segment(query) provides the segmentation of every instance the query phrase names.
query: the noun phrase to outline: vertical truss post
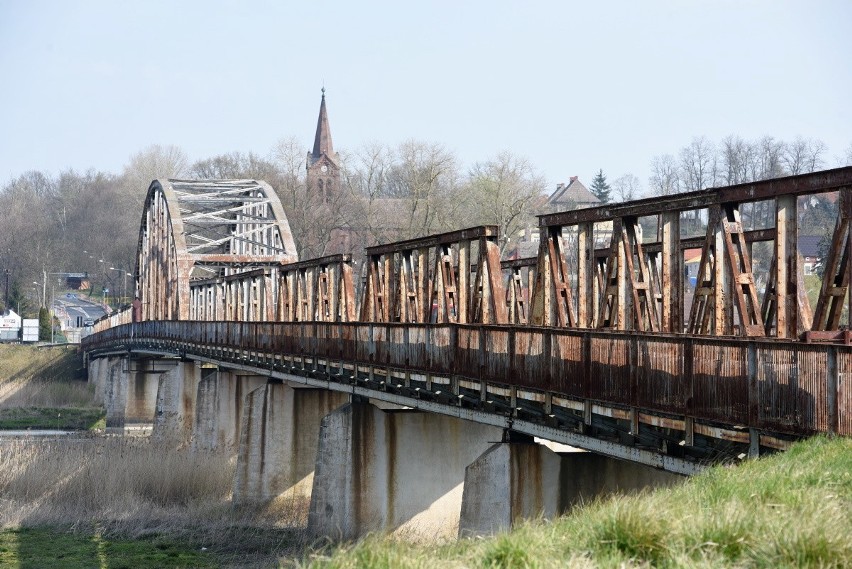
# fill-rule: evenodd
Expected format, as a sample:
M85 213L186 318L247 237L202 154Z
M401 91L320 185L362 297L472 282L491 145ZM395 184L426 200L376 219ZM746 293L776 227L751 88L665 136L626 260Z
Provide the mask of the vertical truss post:
M418 305L417 288L415 280L415 272L416 268L414 260L415 250L406 250L400 252L400 265L398 283L398 292L396 296L398 299L399 307L396 311L399 315L400 322L417 322L417 316L419 313Z
M471 248L471 244L470 240L463 240L459 243L458 250L458 267L457 320L458 323L467 323L472 319L469 296L470 290ZM480 247L479 253L480 257L484 254Z
M667 332L679 333L683 331L684 321L684 257L680 245L680 211L661 213L660 226L660 238L662 245L661 265L660 269L661 275L661 295L662 329Z
M537 325L569 327L577 327L577 317L561 235L561 226L546 226L546 237L540 242L536 273L536 282L532 305L533 323Z
M554 320L552 313L551 299L552 277L550 266L550 256L549 239L542 235L537 256L534 286L531 295L531 311L530 320L533 325L542 326L551 326ZM550 228L542 225L540 233L549 235Z
M420 312L418 322L430 322L432 298L431 287L431 281L428 277L429 253L429 248L419 248L417 251L417 289L420 300Z
M384 278L382 274L382 255L376 254L368 256L367 263L367 275L365 289L364 289L361 315L360 320L364 322L384 322L385 304Z
M356 316L355 295L353 281L353 273L352 268L347 259L344 259L339 266L338 270L339 280L338 291L337 295L338 299L338 320L345 322L354 321Z
M598 297L595 291L595 271L593 223L587 222L578 225L577 240L577 296L578 300L577 315L577 326L583 328L594 327L597 305L596 301Z
M504 324L508 322L507 309L504 301L505 293L503 288L501 275L499 246L493 241L481 236L479 243L479 261L477 271L475 288L476 292L474 322L485 323Z
M733 333L733 303L731 297L731 287L729 267L726 263L727 252L726 248L725 221L725 214L724 206L720 206L720 219L713 229L715 242L714 283L714 305L713 334L718 335L729 335Z
M501 262L501 267L506 275L505 284L505 289L507 313L507 323L527 325L530 319L528 298L532 291L533 281L533 264L537 261L535 257Z
M507 291L508 297L507 302L509 309L509 313L508 317L510 323L523 325L527 324L526 304L524 298L524 289L522 281L522 267L511 268L507 283Z
M437 300L437 322L442 323L449 322L454 323L458 322L459 309L458 298L458 290L452 248L450 244L440 244L436 249L436 268L435 273Z
M329 283L328 267L322 266L316 268L316 289L315 293L316 303L316 321L332 321L334 317L332 311L331 293Z
M798 297L798 274L801 270L798 253L797 200L795 196L786 195L777 197L775 201L776 210L774 252L769 279L763 301L762 316L764 320L765 334L770 335L774 326L775 336L781 338L793 338L797 336L800 320Z

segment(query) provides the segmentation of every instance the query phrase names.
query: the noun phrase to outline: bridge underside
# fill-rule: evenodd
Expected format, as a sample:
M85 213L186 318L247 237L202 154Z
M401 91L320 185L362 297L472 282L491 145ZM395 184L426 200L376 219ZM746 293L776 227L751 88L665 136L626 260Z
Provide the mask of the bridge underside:
M849 424L839 411L849 405L848 394L840 389L839 375L852 363L852 354L844 346L806 345L795 342L718 340L706 341L663 335L648 340L624 333L580 333L550 328L519 330L497 326L451 325L376 325L353 323L259 323L147 322L117 327L103 333L89 347L90 359L110 354L154 354L211 363L254 374L474 421L685 474L697 472L713 462L733 460L788 446L792 440L817 432L849 433ZM807 379L789 375L792 363L825 371Z

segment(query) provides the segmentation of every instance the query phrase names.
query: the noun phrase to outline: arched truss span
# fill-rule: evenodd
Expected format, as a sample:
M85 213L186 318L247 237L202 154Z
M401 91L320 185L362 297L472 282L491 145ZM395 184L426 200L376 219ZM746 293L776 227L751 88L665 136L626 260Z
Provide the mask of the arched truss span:
M136 271L136 293L142 302L142 320L168 320L189 319L190 280L222 277L257 268L299 261L285 212L274 190L266 182L253 180L169 180L153 180L149 187L144 207L138 241Z

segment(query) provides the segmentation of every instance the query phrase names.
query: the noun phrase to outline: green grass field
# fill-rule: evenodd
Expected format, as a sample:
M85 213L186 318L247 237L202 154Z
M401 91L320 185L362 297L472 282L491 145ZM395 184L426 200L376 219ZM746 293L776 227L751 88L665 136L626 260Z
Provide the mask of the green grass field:
M531 522L508 533L485 539L470 539L439 546L405 544L393 539L375 537L322 554L312 553L296 565L316 569L472 567L492 568L639 567L846 568L852 564L852 440L818 438L798 444L785 453L731 467L717 467L677 487L636 496L613 498L589 504L553 522Z
M101 408L57 408L24 407L20 408L0 408L0 430L42 429L77 430L96 430L105 428L105 411Z
M106 539L97 532L75 533L42 528L10 530L0 533L0 567L9 568L72 569L86 569L102 567L112 569L153 569L182 567L209 568L221 566L209 553L167 539L155 538L134 540L130 539Z

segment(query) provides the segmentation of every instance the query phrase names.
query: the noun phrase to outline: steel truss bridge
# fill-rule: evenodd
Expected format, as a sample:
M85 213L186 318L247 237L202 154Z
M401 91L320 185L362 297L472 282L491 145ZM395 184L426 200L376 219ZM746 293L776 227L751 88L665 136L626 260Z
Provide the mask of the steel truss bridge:
M708 464L785 448L796 439L818 433L852 436L852 334L848 329L852 200L852 167L540 216L538 257L500 262L497 227L485 226L366 248L359 274L348 254L298 261L284 211L268 184L252 180L200 181L158 180L152 183L145 202L136 269L136 291L142 302L134 323L131 309L101 320L83 345L89 359L119 354L177 356L481 422L682 473L693 473ZM837 213L822 262L824 275L814 307L808 299L798 241L800 220L818 206ZM699 262L693 285L685 270L690 252Z

